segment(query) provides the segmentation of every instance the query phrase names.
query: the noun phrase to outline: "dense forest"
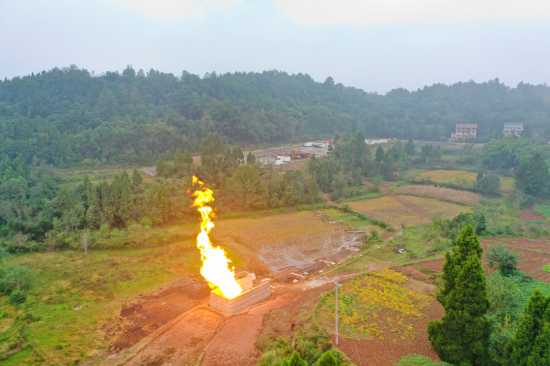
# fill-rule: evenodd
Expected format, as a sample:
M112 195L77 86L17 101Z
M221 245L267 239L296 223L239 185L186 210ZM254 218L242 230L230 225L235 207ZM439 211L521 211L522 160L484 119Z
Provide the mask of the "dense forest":
M159 155L179 148L197 152L202 139L212 132L218 133L226 143L250 146L332 136L337 132L362 131L366 137L436 140L449 135L456 123L478 123L478 140L487 141L500 134L504 122L523 122L534 131L542 131L549 122L550 104L550 89L545 85L535 86L521 83L515 88L508 88L497 79L482 83L462 82L451 85L435 84L413 92L400 88L382 95L344 86L329 77L322 83L316 82L307 74L292 75L274 70L261 73L206 74L202 78L184 71L180 77L154 70L137 72L129 66L122 73L110 72L96 77L86 70L73 66L0 81L0 159L20 157L26 163L45 163L66 167L81 162L94 166L100 164L153 163Z

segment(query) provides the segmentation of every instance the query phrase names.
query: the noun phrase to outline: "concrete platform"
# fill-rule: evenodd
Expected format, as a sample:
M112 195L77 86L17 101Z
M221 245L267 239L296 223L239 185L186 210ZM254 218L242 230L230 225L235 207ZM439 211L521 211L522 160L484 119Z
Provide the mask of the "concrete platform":
M224 297L218 289L211 291L209 306L224 313L236 313L241 311L252 305L253 305L269 297L271 293L269 281L267 282L242 293L242 294L231 300Z

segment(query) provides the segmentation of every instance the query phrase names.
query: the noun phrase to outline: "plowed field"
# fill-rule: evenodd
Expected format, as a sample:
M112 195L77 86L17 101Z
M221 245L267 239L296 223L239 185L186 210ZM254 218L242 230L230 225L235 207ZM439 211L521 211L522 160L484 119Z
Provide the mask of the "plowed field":
M215 222L216 227L212 230L212 236L220 240L230 239L256 253L276 274L288 267L304 268L314 263L315 259L336 255L344 246L356 244L364 232L356 232L344 223L335 221L330 219L331 215L320 211L304 211L300 212L269 216L257 219L242 219L222 220Z
M394 225L399 225L403 223L414 226L427 225L431 223L431 218L419 216L412 208L406 206L387 196L378 198L352 202L348 204L353 210L363 213L368 216L381 220L385 220ZM446 202L439 201L434 199L411 196L399 196L432 214L439 212L443 212L445 216L452 217L461 212L468 210L468 207Z
M536 279L546 283L550 283L550 274L541 270L541 268L550 263L550 239L543 239L531 240L519 238L497 238L493 239L488 239L481 242L484 252L488 250L489 246L499 242L511 249L513 249L522 254L518 268L519 269L529 274ZM440 272L445 261L444 259L441 259L433 261L420 263L419 266L431 269Z

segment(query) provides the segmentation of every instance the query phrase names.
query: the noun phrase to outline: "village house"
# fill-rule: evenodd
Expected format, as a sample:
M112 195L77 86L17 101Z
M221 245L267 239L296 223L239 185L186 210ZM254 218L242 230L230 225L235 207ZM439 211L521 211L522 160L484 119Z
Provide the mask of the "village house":
M476 138L477 134L477 124L456 124L456 132L452 132L451 139L455 140L460 139L467 139Z
M503 134L506 135L515 135L519 137L521 134L523 130L523 123L521 122L514 122L512 123L505 123L504 126Z

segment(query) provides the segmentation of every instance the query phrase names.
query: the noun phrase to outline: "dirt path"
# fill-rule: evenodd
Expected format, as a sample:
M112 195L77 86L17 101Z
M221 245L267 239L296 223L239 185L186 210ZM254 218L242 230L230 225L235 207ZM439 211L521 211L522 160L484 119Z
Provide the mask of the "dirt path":
M430 218L432 216L430 212L420 207L401 197L397 195L390 191L391 190L387 187L381 186L379 189L389 197L414 211L420 216Z
M432 214L428 211L397 195L390 191L390 188L384 184L379 187L380 191L389 197L416 212L421 217L431 218ZM368 186L372 186L372 183L368 179L364 179L364 184Z

